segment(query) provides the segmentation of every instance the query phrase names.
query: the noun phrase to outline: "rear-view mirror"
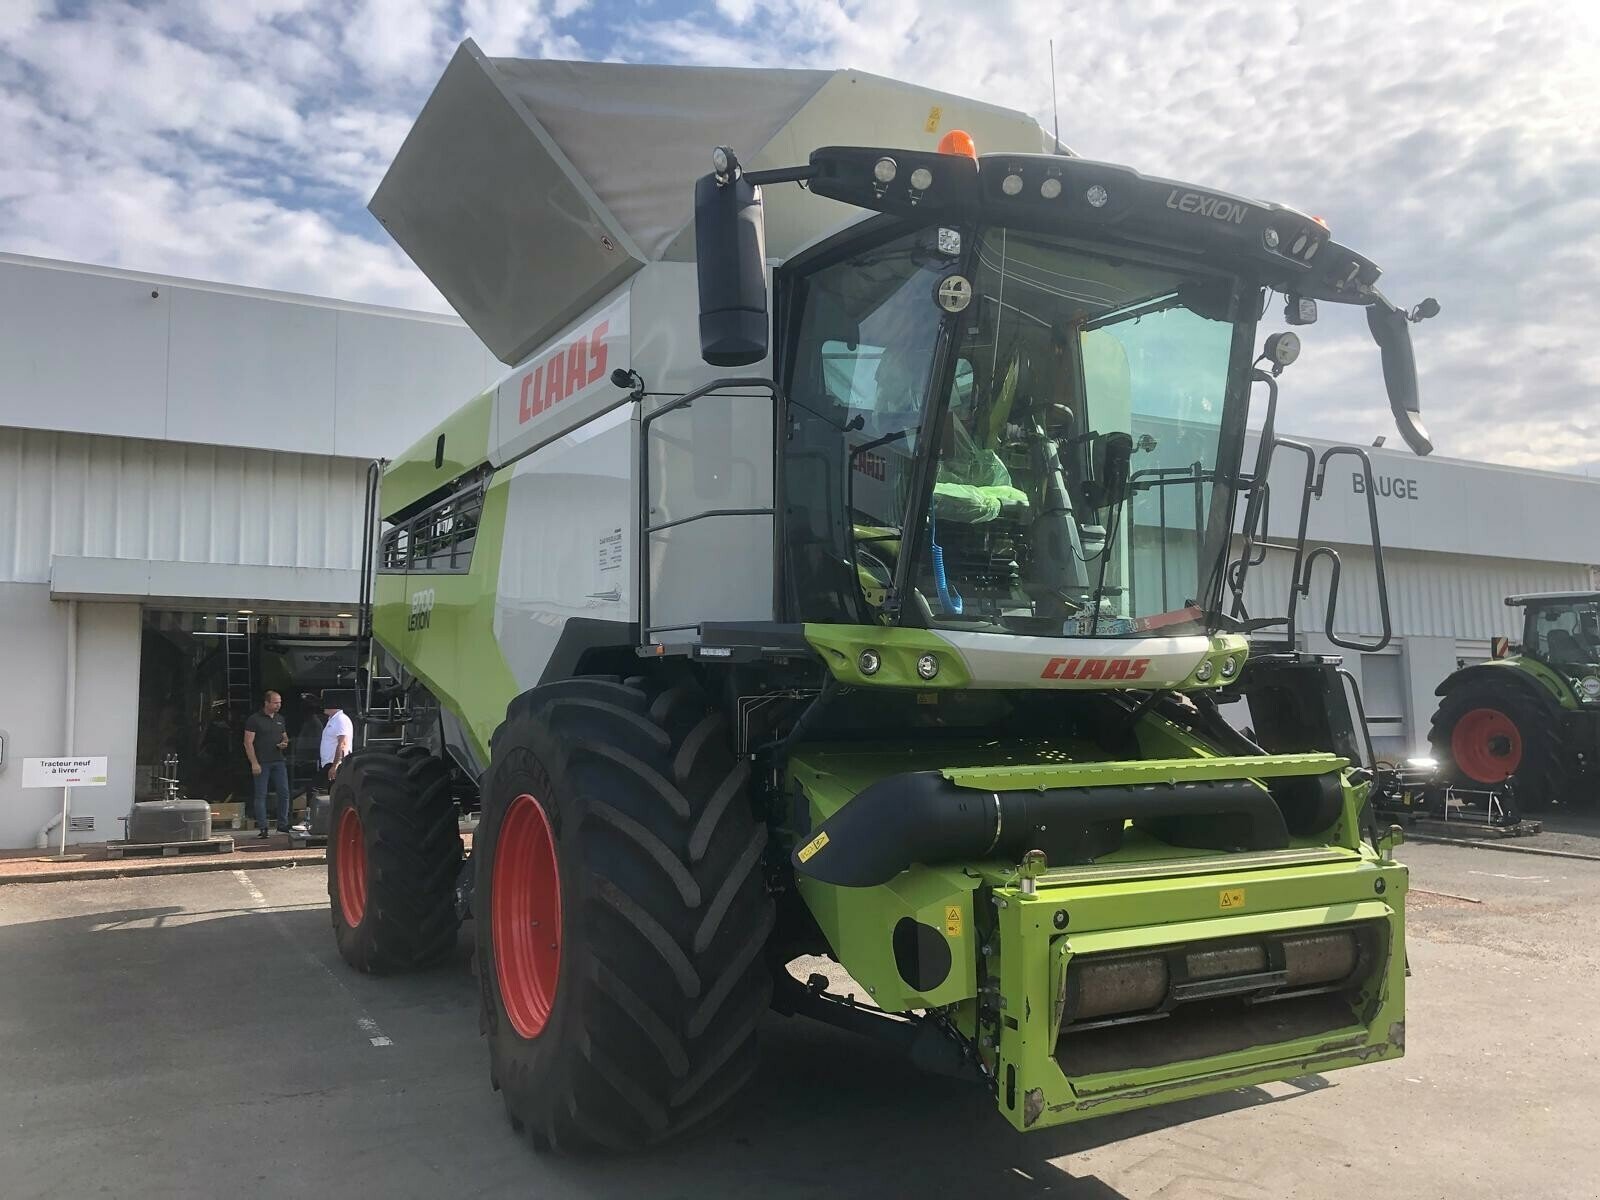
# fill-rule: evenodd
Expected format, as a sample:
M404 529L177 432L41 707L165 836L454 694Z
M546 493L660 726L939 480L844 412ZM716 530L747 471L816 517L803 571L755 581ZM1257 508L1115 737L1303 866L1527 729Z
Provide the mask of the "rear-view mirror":
M1380 297L1366 309L1369 327L1381 353L1384 378L1391 409L1402 437L1415 454L1425 455L1431 452L1433 445L1420 419L1420 398L1408 318L1406 312Z
M708 174L695 182L695 231L699 302L699 323L702 359L710 365L728 367L748 366L762 360L767 355L769 331L765 259L764 221L760 188L748 181L735 165L724 175Z

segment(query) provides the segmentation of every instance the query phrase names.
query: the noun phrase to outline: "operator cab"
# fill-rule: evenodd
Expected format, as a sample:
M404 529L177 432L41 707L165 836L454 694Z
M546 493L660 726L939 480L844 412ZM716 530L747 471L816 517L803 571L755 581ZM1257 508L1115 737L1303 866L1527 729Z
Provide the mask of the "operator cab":
M1600 668L1600 592L1572 592L1509 597L1506 604L1525 608L1524 652L1569 674L1593 672Z
M1314 321L1317 300L1365 306L1398 426L1418 454L1432 449L1421 423L1408 324L1438 311L1432 301L1406 313L1376 291L1377 266L1333 240L1323 222L1292 209L1220 194L1067 155L978 155L948 138L939 152L824 146L803 166L747 173L727 146L695 187L702 357L719 366L753 365L769 353L761 185L788 182L877 213L776 267L775 381L782 398L776 507L780 544L776 619L826 625L892 625L1037 638L1140 638L1237 632L1249 627L1223 613L1222 597L1236 497L1252 481L1240 471L1252 381L1269 378L1253 368L1295 340L1282 334L1258 357L1255 329L1272 291L1286 296L1291 324Z
M1260 294L1237 279L1152 256L1115 255L1059 235L998 226L910 228L890 222L821 247L788 267L779 356L790 418L785 470L791 600L801 621L908 624L1040 636L1125 636L1150 630L1197 633L1226 541L1226 507L1214 514L1219 447L1243 428L1245 396L1228 381L1248 370Z

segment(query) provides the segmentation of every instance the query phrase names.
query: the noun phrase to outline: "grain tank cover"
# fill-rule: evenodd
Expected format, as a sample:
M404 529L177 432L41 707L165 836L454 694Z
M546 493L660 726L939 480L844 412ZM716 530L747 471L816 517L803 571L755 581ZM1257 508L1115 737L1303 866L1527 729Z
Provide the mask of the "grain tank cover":
M853 71L680 67L487 58L470 39L459 46L368 207L491 350L508 365L518 363L649 261L693 259L693 188L716 144L735 146L749 170L804 163L813 149L826 143L932 147L949 127L967 128L982 150L1041 151L1050 145L1035 121L1021 113ZM860 214L860 210L785 185L766 190L768 256L778 258Z

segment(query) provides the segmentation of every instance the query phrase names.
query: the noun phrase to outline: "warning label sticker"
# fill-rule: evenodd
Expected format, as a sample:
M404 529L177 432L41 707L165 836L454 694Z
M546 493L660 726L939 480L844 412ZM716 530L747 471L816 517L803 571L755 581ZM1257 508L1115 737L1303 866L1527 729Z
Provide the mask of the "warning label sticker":
M820 833L798 851L797 856L800 863L806 863L828 844L829 838L825 831Z
M1226 889L1219 892L1219 907L1223 910L1237 909L1245 906L1245 893L1243 889Z
M963 913L961 905L946 905L945 910L945 932L947 936L952 938L961 936L963 927Z

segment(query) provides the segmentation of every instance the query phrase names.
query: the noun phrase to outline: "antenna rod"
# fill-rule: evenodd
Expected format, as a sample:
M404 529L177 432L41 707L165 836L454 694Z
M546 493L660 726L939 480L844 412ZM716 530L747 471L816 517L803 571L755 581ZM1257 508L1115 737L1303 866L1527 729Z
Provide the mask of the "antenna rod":
M1056 92L1056 73L1054 64L1053 39L1049 39L1049 50L1052 92L1052 105L1054 121L1054 136L1057 153L1061 148L1059 129L1059 113Z

